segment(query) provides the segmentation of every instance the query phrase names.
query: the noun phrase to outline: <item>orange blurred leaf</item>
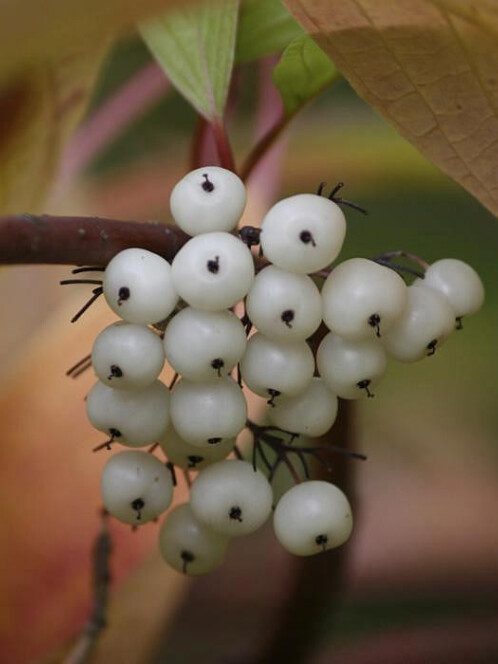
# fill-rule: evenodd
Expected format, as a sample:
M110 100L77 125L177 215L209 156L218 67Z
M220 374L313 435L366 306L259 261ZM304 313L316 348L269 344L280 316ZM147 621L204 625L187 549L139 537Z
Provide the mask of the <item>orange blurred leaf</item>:
M132 28L135 22L178 4L178 0L105 0L43 0L3 0L0 4L0 78L4 77L27 63L31 63L49 58L57 58L78 46L82 48L87 46L89 41L93 43L119 31Z
M59 59L33 65L11 78L0 89L0 106L2 110L0 118L0 213L23 212L35 212L39 210L56 172L61 149L83 113L104 53L104 48L100 46L83 53L73 53Z
M387 2L383 0L284 0L295 17L333 59L338 68L349 80L360 95L379 112L426 157L470 192L496 215L498 211L498 69L498 7L489 0L403 0L399 2Z

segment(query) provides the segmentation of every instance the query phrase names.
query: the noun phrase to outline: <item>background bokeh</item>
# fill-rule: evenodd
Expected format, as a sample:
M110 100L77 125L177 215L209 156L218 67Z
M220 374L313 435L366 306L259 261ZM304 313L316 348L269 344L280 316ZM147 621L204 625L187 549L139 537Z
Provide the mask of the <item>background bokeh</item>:
M339 606L334 601L321 626L324 644L313 661L347 664L403 662L498 662L498 521L495 514L498 503L498 362L496 349L498 322L498 224L489 212L421 157L343 83L339 82L296 119L266 166L268 178L254 176L246 222L255 224L273 200L295 193L315 190L320 181L346 183L344 195L370 210L368 218L349 210L347 240L341 257L372 256L389 249L405 249L431 262L440 257L455 257L471 263L481 275L488 293L484 309L431 358L415 365L392 364L375 397L356 406L354 449L368 455L367 463L351 462L357 501L356 533L348 546L347 585ZM56 284L69 270L54 267L4 268L0 284L0 435L3 440L3 481L0 489L7 527L0 536L3 595L0 633L8 662L29 662L62 644L83 624L89 605L89 548L98 524L98 483L102 457L89 452L100 439L85 421L83 397L92 381L90 374L73 383L62 374L89 350L93 336L110 318L101 302L74 327L67 322L86 297L85 287L65 291ZM213 575L179 587L177 575L157 565L157 582L132 587L128 624L138 641L145 620L134 621L134 610L156 613L154 630L142 631L149 640L148 661L173 664L248 661L269 636L286 597L286 582L294 564L279 550L269 529L234 544L225 567ZM168 199L172 186L188 168L190 144L195 124L194 112L171 90L70 181L56 188L47 212L142 220L169 220ZM239 71L229 130L238 156L246 154L254 143L259 68L255 64ZM136 39L119 44L106 64L89 114L95 113L115 90L147 62L150 56ZM116 525L115 565L117 586L155 544L154 525L134 534ZM20 640L19 620L30 623L29 635ZM174 587L166 603L160 597Z

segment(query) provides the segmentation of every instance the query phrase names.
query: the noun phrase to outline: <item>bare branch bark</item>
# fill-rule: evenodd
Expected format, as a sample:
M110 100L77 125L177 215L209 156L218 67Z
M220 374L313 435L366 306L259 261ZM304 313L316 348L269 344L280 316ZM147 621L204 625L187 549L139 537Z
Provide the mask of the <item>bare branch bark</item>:
M99 265L104 266L120 251L127 248L138 247L153 251L170 261L187 240L188 236L175 227L159 223L123 221L93 217L58 217L46 215L12 215L0 218L0 264L49 264L72 265Z

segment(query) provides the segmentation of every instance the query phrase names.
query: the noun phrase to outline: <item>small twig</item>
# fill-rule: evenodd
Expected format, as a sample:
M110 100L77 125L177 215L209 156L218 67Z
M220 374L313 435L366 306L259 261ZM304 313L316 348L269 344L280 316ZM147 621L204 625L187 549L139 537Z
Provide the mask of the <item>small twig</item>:
M390 268L402 276L406 274L417 277L424 280L425 276L423 273L410 267L391 262L390 260L381 258L374 258L373 261L380 265Z
M243 460L244 458L242 453L240 449L236 444L233 449L234 456L239 460Z
M66 371L66 376L70 376L71 378L75 378L92 366L91 354L89 354L84 357L78 362Z
M72 650L64 660L63 664L84 664L88 662L92 651L102 631L107 626L107 613L109 598L109 588L111 580L110 561L112 550L112 542L109 530L107 510L102 510L102 528L96 538L93 549L93 609L89 619L83 631Z
M424 272L429 268L429 263L420 257L412 253L407 252L402 250L395 250L393 251L388 251L374 257L373 260L380 260L389 261L393 258L405 258L413 262L421 267Z
M165 464L169 471L170 472L173 485L175 488L177 485L177 479L176 472L174 464L170 461L167 461L166 464ZM186 473L189 471L183 471ZM186 478L187 480L187 475Z
M79 311L71 318L70 322L73 323L77 322L81 317L90 307L103 293L103 287L98 287L92 290L92 295Z
M297 484L301 483L302 479L299 475L294 466L287 455L284 454L282 458L283 464L284 462L288 469L296 484Z

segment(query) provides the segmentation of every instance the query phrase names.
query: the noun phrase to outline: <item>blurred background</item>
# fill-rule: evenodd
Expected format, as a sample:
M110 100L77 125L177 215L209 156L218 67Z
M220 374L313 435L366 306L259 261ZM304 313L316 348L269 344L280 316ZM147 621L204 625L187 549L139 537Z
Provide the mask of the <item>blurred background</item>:
M488 294L484 308L433 357L412 366L392 363L374 398L354 405L352 449L369 455L365 463L348 461L349 482L354 486L356 531L345 551L344 585L338 597L327 565L309 574L314 587L296 599L293 629L298 633L311 608L322 607L311 640L316 647L306 661L343 664L390 663L498 663L498 443L498 355L496 351L498 323L498 223L468 194L434 168L341 81L298 116L251 179L246 223L257 224L273 202L292 193L315 191L320 182L345 182L344 196L369 209L368 218L348 210L348 233L341 259L403 248L431 262L443 256L466 260L481 274ZM94 378L88 374L73 382L63 373L90 350L93 338L111 318L100 301L74 326L68 320L87 298L86 287L60 288L58 282L70 269L43 266L3 268L0 283L0 435L3 440L0 489L5 525L0 536L2 591L0 634L4 662L61 661L65 646L83 625L91 605L89 552L99 525L99 472L105 458L90 451L102 438L86 423L83 398ZM165 567L155 553L157 526L150 525L136 533L114 523L114 622L97 651L95 661L183 664L255 661L256 653L270 653L272 636L288 601L297 564L281 551L269 529L234 544L225 567L208 577L189 583ZM114 134L92 121L121 88L149 65L151 57L138 39L128 38L116 47L106 62L87 118L66 151L47 213L169 221L168 200L173 185L189 169L190 145L196 124L195 112L173 90L160 83L148 106L124 119ZM238 162L249 152L278 99L268 83L268 63L247 65L237 72L228 127ZM187 491L181 483L178 498L184 499ZM136 101L140 88L127 97ZM99 131L110 138L98 142ZM256 92L266 90L263 102Z

